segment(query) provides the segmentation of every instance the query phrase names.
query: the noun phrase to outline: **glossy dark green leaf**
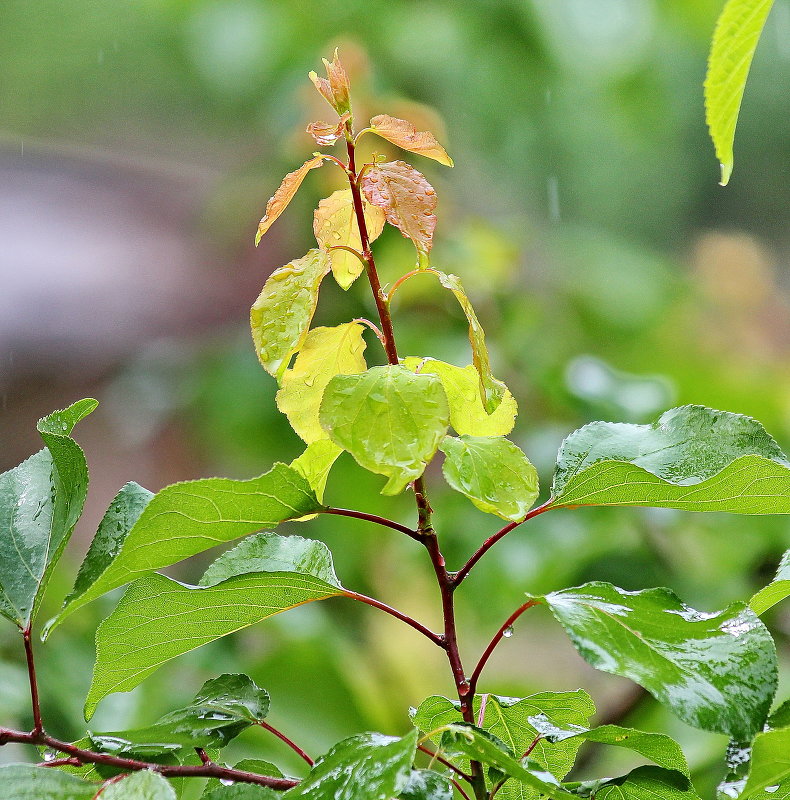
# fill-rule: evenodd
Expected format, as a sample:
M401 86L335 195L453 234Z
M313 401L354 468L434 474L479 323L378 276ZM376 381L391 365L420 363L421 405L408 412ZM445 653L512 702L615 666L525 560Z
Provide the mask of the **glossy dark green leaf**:
M151 726L134 730L89 734L93 746L101 751L116 755L146 757L150 755L197 747L207 748L224 746L248 727L264 719L269 709L269 695L244 674L225 674L206 682L191 704L183 708L168 713Z
M63 410L54 412L38 421L37 428L45 444L44 448L15 468L0 475L0 612L22 628L27 627L33 618L52 569L59 559L83 508L88 486L88 469L83 452L70 435L76 424L96 408L97 400L84 399Z
M321 425L335 443L349 452L363 468L384 475L389 479L381 493L388 495L398 494L412 481L420 476L435 453L449 426L449 410L446 396L440 380L436 375L416 375L402 365L374 367L359 375L338 375L331 379L325 389L320 409Z
M763 797L761 793L775 786L779 787L784 783L790 786L790 727L758 733L752 744L751 759L748 777L741 796L745 800L752 798ZM770 796L774 796L771 792L767 792Z
M109 591L157 569L165 567L215 546L279 523L319 511L321 507L308 483L298 471L279 462L264 475L248 480L210 478L174 484L163 489L151 499L136 519L131 514L126 518L134 524L126 531L118 531L124 539L119 549L117 540L102 539L102 544L90 550L79 574L93 576L93 583L81 582L82 593L75 590L61 612L49 625L49 632L77 609Z
M234 764L233 768L237 770L272 777L284 777L282 771L272 763L258 759L244 759ZM247 800L244 794L237 798L232 795L221 794L219 790L226 791L232 787L222 784L218 778L210 778L207 782L201 800L211 800L211 795L216 792L215 798L224 798L228 796L228 800ZM257 800L257 796L265 800L274 800L274 797L281 797L282 793L252 784L237 783L233 785L240 787L253 786L257 789L261 789L266 793L252 796L250 800Z
M9 800L93 800L100 784L90 783L76 776L67 774L58 770L24 764L0 765L0 797Z
M485 512L495 514L507 520L518 521L524 518L538 496L538 477L536 469L516 445L503 437L446 436L440 446L446 457L443 466L443 473L449 485L469 498L476 507Z
M577 725L559 725L542 714L530 717L531 723L548 742L555 743L571 741L575 739L626 748L646 757L661 767L689 775L689 770L684 753L676 741L663 734L641 731L616 725L605 725L594 728L588 728Z
M778 603L790 596L790 549L784 553L773 581L754 595L748 603L757 615L761 615Z
M277 798L282 797L282 793L265 787L247 783L238 783L228 786L221 785L205 792L202 796L200 800L277 800Z
M388 800L406 787L409 781L416 748L417 734L416 729L402 738L387 736L376 733L362 733L343 740L330 749L328 753L318 759L308 775L300 784L286 792L283 797L291 800Z
M452 785L447 777L432 770L422 769L412 771L405 786L401 791L400 796L401 800L453 800L453 792Z
M626 776L617 779L594 782L595 790L592 794L580 792L584 796L591 797L597 800L701 800L688 779L682 773L651 766L645 766L634 770Z
M722 612L704 613L688 607L671 591L662 588L630 593L606 583L597 582L547 595L545 600L581 655L593 666L604 671L630 678L644 687L685 721L702 729L728 734L734 739L747 740L761 729L766 719L777 686L777 668L775 647L768 631L752 611L742 604L734 604Z
M554 506L607 505L636 505L675 508L692 511L718 511L748 514L790 514L790 463L776 443L758 422L746 416L690 405L668 411L653 425L594 422L574 432L563 443L559 452L552 493Z
M157 773L149 770L140 770L119 781L109 784L102 791L100 796L101 800L177 800L175 790L168 780Z
M92 683L85 706L86 718L90 718L98 702L108 694L132 689L169 660L218 638L245 628L279 612L310 602L345 594L334 573L328 549L322 543L265 533L249 538L223 555L209 567L199 586L185 585L159 574L138 580L129 588L116 609L97 629L97 657Z

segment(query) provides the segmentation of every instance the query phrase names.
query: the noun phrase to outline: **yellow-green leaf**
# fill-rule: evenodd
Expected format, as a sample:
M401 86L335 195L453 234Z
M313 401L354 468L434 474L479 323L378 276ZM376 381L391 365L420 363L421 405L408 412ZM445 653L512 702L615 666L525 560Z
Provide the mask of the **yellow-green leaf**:
M274 194L267 203L265 213L259 224L255 240L256 247L260 240L276 219L280 216L296 193L308 172L312 169L322 166L324 159L320 156L314 156L296 170L287 174Z
M370 131L403 149L412 152L431 158L446 166L453 167L453 161L431 132L427 131L417 131L416 127L409 121L383 114L373 117L370 121Z
M327 438L312 442L301 455L291 462L290 466L305 478L316 496L319 503L323 502L324 491L330 470L342 450L339 446ZM294 520L298 522L307 521L316 517L315 513Z
M318 244L325 248L332 246L346 246L361 252L362 244L350 189L342 189L334 192L330 197L321 200L314 214L313 228ZM342 289L348 289L365 268L362 261L352 253L344 250L334 250L330 252L331 267L335 278ZM363 198L363 210L369 241L374 241L382 232L385 221L384 211Z
M251 309L250 316L252 336L258 358L265 369L279 380L287 368L293 354L298 352L305 340L317 303L320 284L330 268L329 257L325 250L312 249L304 256L274 271L268 279Z
M518 411L516 402L510 391L506 389L502 401L493 413L488 414L483 406L480 388L480 377L474 365L469 365L463 368L433 359L425 359L414 357L407 357L401 361L408 369L421 374L437 374L441 380L447 396L450 409L450 425L460 435L485 436L504 436L512 431Z
M731 175L734 161L733 148L734 137L739 113L746 83L754 54L767 18L774 0L729 0L718 20L713 38L705 84L706 118L717 156L721 165L721 184L726 186Z

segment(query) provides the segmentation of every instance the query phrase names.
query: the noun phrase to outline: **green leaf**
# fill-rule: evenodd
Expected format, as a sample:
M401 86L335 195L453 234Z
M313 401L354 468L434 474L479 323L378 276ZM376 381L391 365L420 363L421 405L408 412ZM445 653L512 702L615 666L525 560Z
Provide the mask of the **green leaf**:
M108 785L101 793L101 800L176 800L175 790L167 780L159 774L149 770L140 770L119 781Z
M258 358L264 368L279 381L287 368L293 354L299 351L304 342L317 305L319 286L330 268L329 254L324 250L312 248L307 254L274 271L268 279L251 309L250 316L252 336Z
M415 375L404 366L377 366L360 375L341 375L333 377L325 390L320 410L321 424L334 442L349 452L363 468L384 475L389 479L381 494L392 495L400 493L409 482L421 476L427 464L431 460L447 430L449 422L449 409L441 381L435 375Z
M70 435L76 424L95 409L98 404L94 399L84 399L63 410L54 412L38 421L37 427L46 447L13 469L0 475L0 572L0 612L23 629L29 626L35 614L52 570L59 559L82 512L88 485L88 471L83 451Z
M452 786L448 778L434 771L426 769L412 770L405 787L401 791L400 796L401 800L453 800L453 791Z
M773 5L773 0L729 0L719 18L714 33L705 82L705 96L706 118L709 129L721 167L721 184L726 186L731 175L734 161L733 145L736 126L746 83L754 54L769 13Z
M317 327L309 332L292 368L283 374L281 386L276 396L277 406L287 417L294 431L308 444L328 438L319 421L319 409L325 388L331 379L337 375L361 374L367 369L363 353L366 345L362 335L364 327L356 321L333 327Z
M773 581L754 595L748 603L756 614L761 615L778 603L790 596L790 549L783 555Z
M495 514L507 520L518 521L524 518L538 496L538 475L534 467L516 445L503 437L483 437L463 436L456 438L447 436L439 447L447 455L443 465L443 473L449 485L469 498L477 508L487 513Z
M450 426L460 435L485 436L504 436L512 431L517 413L517 403L507 388L502 401L493 413L488 414L483 406L480 388L480 379L474 364L461 368L435 359L408 357L402 360L402 364L412 371L421 374L435 374L439 376L447 396L450 410Z
M592 729L577 725L558 725L542 713L541 715L530 717L531 724L551 743L557 743L576 740L592 742L626 748L643 755L661 767L688 775L689 769L685 756L678 743L664 734L645 732L616 725L605 725Z
M221 785L208 791L203 794L201 800L275 800L283 795L282 794L266 787L242 783L237 783L230 786L225 786Z
M660 800L701 800L688 779L689 778L681 773L651 766L645 766L634 770L626 776L612 780L595 782L596 790L592 796L597 800Z
M667 411L652 425L593 422L571 434L560 447L553 485L553 506L608 505L634 505L676 508L691 511L716 511L750 514L790 513L790 463L776 443L758 422L746 416L690 405Z
M461 306L469 324L469 339L472 351L473 363L479 375L481 397L485 411L489 414L493 413L503 401L507 389L503 383L492 376L487 347L485 341L485 333L458 277L451 274L435 271L441 285L452 292Z
M388 736L376 733L362 733L343 740L330 749L328 753L318 759L308 775L301 783L285 793L284 798L291 800L387 800L407 786L411 775L411 769L416 749L417 731L415 730L401 738Z
M545 600L581 655L593 666L603 671L629 678L642 686L686 722L702 729L727 734L738 740L747 740L762 728L778 683L775 647L768 631L752 611L743 604L735 604L720 613L705 613L689 608L671 591L662 588L629 593L607 583L596 582L546 595Z
M192 703L184 708L168 713L151 726L132 730L102 733L88 733L93 747L116 756L135 756L141 758L188 748L202 748L223 747L247 728L266 718L269 708L269 695L244 674L225 674L206 682Z
M768 788L785 782L790 783L790 739L790 727L776 730L771 730L760 733L755 737L752 747L750 768L746 784L740 797L744 799L763 796L759 793L764 791Z
M323 502L324 493L330 470L342 451L335 443L328 439L322 439L308 445L304 452L289 465L305 478L319 502ZM315 514L297 518L297 521L304 521L314 518Z
M9 800L92 800L100 787L96 784L87 782L80 778L54 769L23 764L0 765L0 796Z
M442 733L441 748L447 754L457 753L492 767L500 773L514 779L537 792L538 796L552 798L568 798L572 796L561 788L551 773L541 770L538 765L531 761L522 762L516 759L500 740L480 728L465 723L448 725Z
M126 531L118 533L124 537L120 549L116 540L109 549L103 545L91 548L78 574L92 577L92 581L76 586L60 613L48 626L47 634L74 611L107 592L154 570L165 567L215 546L279 523L320 511L321 507L308 483L297 470L278 462L267 474L248 480L211 478L179 483L166 487L154 496L136 519L132 513L126 518L134 524Z
M230 800L248 800L248 796L243 793L236 795L227 793L228 789L248 787L262 791L263 793L249 795L249 800L273 800L277 797L281 797L281 793L267 788L251 784L237 783L230 787L223 784L216 778L210 778L207 782L201 800L218 800L226 798ZM285 777L280 769L270 762L258 759L243 759L235 764L233 769L271 777Z
M131 690L168 661L184 653L261 621L275 614L305 603L345 594L335 575L330 554L325 545L298 537L282 537L265 533L249 538L221 556L209 567L198 586L185 585L159 574L138 580L128 590L113 613L101 623L96 633L97 657L92 683L85 706L86 719L91 717L99 701L109 694Z

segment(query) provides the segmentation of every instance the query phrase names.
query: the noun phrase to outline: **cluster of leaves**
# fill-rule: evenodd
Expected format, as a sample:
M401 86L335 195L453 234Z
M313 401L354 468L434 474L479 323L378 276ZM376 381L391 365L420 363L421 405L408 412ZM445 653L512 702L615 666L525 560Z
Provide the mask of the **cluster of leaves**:
M251 725L268 728L269 696L245 675L223 675L207 682L190 704L139 730L88 733L77 743L60 743L45 732L39 717L30 636L43 591L82 511L89 479L85 458L71 432L97 403L86 399L40 420L44 449L0 478L0 611L23 633L29 660L35 724L31 733L0 729L0 744L15 741L49 747L41 765L0 766L2 796L47 800L106 798L175 800L187 775L210 777L204 799L446 800L459 795L520 800L572 797L695 800L684 753L669 736L610 725L590 727L595 705L585 691L547 692L517 699L476 691L485 660L518 615L533 606L546 606L584 659L599 670L630 678L691 726L728 735L732 741L720 797L790 797L790 711L786 702L771 714L778 682L775 646L759 615L790 594L790 552L773 582L750 600L713 613L692 609L667 588L630 592L608 583L592 583L528 598L502 628L469 676L460 664L451 596L475 564L503 535L539 513L587 506L628 505L749 514L790 514L790 461L757 421L695 405L672 409L651 426L594 422L571 434L560 447L550 496L540 507L537 473L525 455L508 437L518 412L512 393L492 374L482 326L458 278L430 266L437 195L425 176L403 161L375 157L358 169L353 158L359 137L370 134L451 167L452 161L433 135L384 114L355 134L348 79L336 55L323 78L311 73L313 83L337 114L337 122L314 122L307 130L321 148L345 141L349 161L319 152L288 176L270 200L258 231L258 241L286 207L309 172L328 163L340 168L348 184L320 202L313 218L317 247L271 274L251 310L252 338L260 364L278 381L277 405L306 445L302 456L247 481L213 478L174 484L154 494L131 482L121 489L105 515L59 615L46 626L46 635L76 610L113 589L132 584L97 633L97 660L85 707L86 720L109 693L129 691L178 655L304 603L338 597L360 600L396 615L448 652L459 699L431 696L411 712L412 728L402 737L370 732L344 739L316 760L302 779L283 775L276 765L251 760L228 768L219 762L222 747ZM343 586L324 543L267 531L288 520L307 521L321 513L346 514L393 527L427 545L444 599L444 634L435 634L411 618ZM429 275L457 299L469 325L472 364L458 366L424 356L398 357L389 306L399 285L418 275ZM445 571L421 476L439 451L446 482L480 509L505 521L456 574ZM328 473L343 450L363 468L384 477L383 495L414 488L420 522L414 529L360 512L331 508L323 499ZM366 272L382 326L360 319L311 329L322 281L330 272L344 289ZM652 764L611 779L568 781L579 749L586 741L630 750ZM415 244L416 266L382 291L369 245L389 223ZM155 571L237 538L242 540L211 563L196 585L183 584ZM387 364L369 367L364 356L366 326L384 345Z

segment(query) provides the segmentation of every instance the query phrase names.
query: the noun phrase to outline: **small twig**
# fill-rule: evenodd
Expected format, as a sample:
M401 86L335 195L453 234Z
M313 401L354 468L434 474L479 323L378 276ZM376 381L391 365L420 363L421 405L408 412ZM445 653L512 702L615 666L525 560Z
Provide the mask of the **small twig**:
M421 537L418 532L413 529L392 520L377 515L359 511L347 509L330 507L322 509L321 513L350 517L363 520L399 531L416 540L421 542Z
M537 745L541 740L543 738L542 735L538 735L529 746L522 755L522 759L528 757Z
M43 731L43 727L36 674L31 638L31 626L29 625L22 631L24 643L30 688L33 718L34 723L33 734L39 734Z
M455 779L451 778L449 779L452 784L465 800L472 800L467 793Z
M434 760L440 763L452 771L464 780L468 781L472 780L470 776L451 762L443 757L439 753L434 751L422 744L421 744L416 748L420 751L430 756Z
M356 318L352 321L365 325L375 333L378 339L386 351L386 342L383 334L379 328L375 324L369 320L365 318Z
M382 602L370 597L348 590L344 590L343 595L350 598L366 604L383 611L388 614L412 627L442 649L446 649L444 637L432 631L408 615Z
M287 745L305 761L311 768L314 764L314 760L302 749L284 734L273 726L261 719L258 724L259 726L273 734Z
M348 173L348 166L339 159L329 154L319 152L313 154L319 156L325 160L330 161L334 163L339 167L346 173Z
M533 599L526 602L510 615L502 625L494 636L482 655L475 668L472 674L469 682L471 695L475 692L480 675L486 663L496 647L505 635L506 631L511 628L514 622L528 609L535 605L539 604L540 601Z
M68 758L55 759L41 762L38 766L45 767L76 766L83 766L82 762L78 759L73 757L66 757Z
M387 294L386 301L388 305L391 304L394 295L399 287L411 278L419 274L431 274L435 275L436 271L432 269L414 269L397 279Z
M346 245L332 245L327 248L328 251L338 250L342 250L350 253L356 256L362 263L365 268L367 269L368 263L363 254L354 248Z
M196 747L195 750L201 761L205 765L211 764L212 761L204 749L200 747Z
M517 522L512 522L485 540L459 571L453 577L453 584L455 588L460 585L475 565L486 552L505 536L517 527L536 516L545 512L560 507L551 505L553 499L551 498L543 504L531 510L524 519Z
M485 692L481 697L480 707L478 711L477 726L481 728L484 726L485 713L486 711L489 694Z

